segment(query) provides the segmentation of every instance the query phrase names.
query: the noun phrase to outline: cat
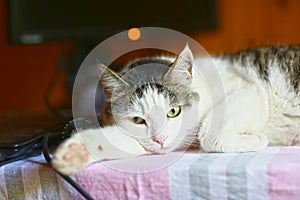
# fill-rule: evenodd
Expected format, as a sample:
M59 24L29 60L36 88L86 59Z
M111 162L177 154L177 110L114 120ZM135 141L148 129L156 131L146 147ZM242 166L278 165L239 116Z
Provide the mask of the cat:
M196 143L201 149L207 152L239 152L258 151L270 145L295 145L300 143L300 46L266 46L245 50L235 53L216 56L195 58L188 44L177 57L153 57L134 60L119 74L100 64L97 69L107 97L107 101L102 114L102 120L103 128L85 130L75 134L61 144L55 152L52 164L57 170L64 174L76 173L88 164L100 160L125 158L133 156L148 154L160 154L178 150L183 150ZM207 66L211 66L211 62L221 78L218 82L216 77L212 77L211 87L207 87L207 79L196 69L201 69ZM213 92L223 94L213 101L211 96ZM220 123L214 123L215 116L220 116ZM221 83L221 89L217 83ZM214 112L218 109L222 112Z

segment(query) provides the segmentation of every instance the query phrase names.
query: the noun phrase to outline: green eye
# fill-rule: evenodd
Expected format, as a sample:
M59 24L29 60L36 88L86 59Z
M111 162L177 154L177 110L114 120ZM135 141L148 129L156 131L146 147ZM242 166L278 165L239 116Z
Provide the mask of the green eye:
M181 107L179 106L172 108L167 114L168 117L171 118L177 117L181 112Z
M130 119L133 123L138 124L144 124L145 122L145 120L143 118L139 117L134 117Z

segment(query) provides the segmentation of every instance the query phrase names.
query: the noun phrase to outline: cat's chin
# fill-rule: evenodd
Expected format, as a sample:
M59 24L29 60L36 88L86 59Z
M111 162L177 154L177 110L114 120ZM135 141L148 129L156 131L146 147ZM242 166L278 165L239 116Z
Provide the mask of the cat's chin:
M170 145L161 146L163 145L156 143L158 142L148 141L146 142L140 142L141 146L150 154L166 154L174 150L175 148Z

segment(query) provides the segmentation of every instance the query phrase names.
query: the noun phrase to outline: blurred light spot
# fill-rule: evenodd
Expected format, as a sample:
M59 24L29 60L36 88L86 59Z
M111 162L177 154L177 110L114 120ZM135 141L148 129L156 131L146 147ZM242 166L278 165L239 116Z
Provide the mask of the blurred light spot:
M137 28L130 28L128 31L128 38L131 40L135 41L139 39L141 35L140 30Z

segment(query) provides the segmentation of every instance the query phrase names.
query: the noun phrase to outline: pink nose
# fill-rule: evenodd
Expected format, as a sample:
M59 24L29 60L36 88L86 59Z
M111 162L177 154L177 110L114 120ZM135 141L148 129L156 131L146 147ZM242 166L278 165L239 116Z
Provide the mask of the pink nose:
M164 141L163 139L159 138L153 137L153 141L154 141L161 145L161 147L163 147Z

